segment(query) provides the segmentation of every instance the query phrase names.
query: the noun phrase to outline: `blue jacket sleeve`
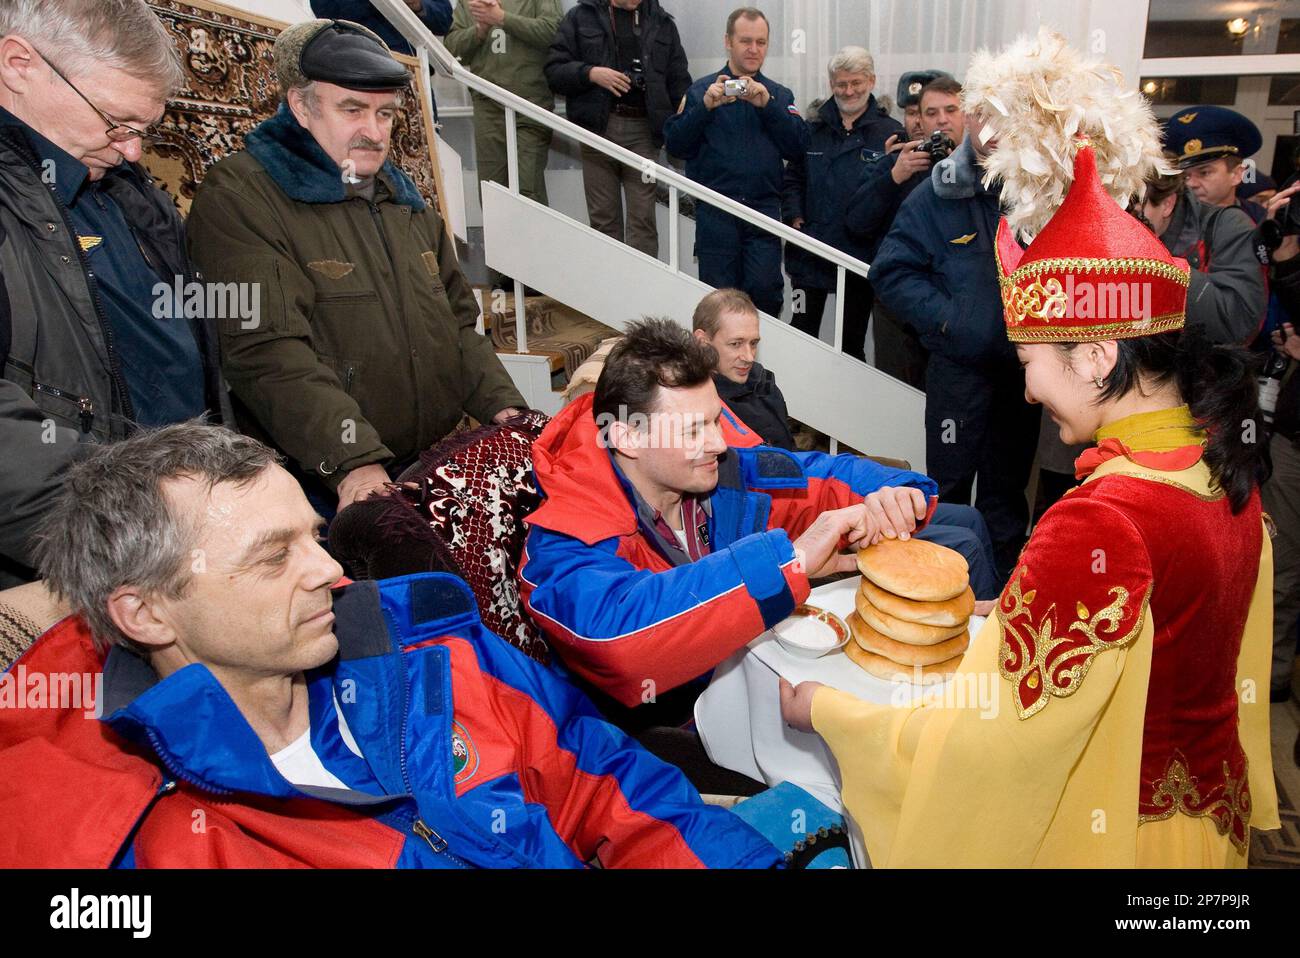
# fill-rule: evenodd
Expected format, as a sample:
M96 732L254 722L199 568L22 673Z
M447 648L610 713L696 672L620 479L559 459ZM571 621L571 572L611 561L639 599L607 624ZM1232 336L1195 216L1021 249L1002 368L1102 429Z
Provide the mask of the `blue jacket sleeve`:
M687 160L696 158L703 143L706 129L713 119L713 113L703 103L703 87L692 87L686 94L684 106L679 112L669 117L665 123L663 134L668 151L671 155Z
M523 736L523 767L536 772L532 777L544 797L553 828L583 862L598 857L604 867L676 868L704 866L714 868L763 868L776 866L783 857L763 836L728 810L705 804L684 775L602 718L588 698L573 685L502 641L480 642L480 657L488 671L535 702L554 726L553 747L550 733ZM570 761L557 760L557 752L571 755Z
M794 100L792 92L782 86L771 95L766 106L759 111L763 126L776 144L783 158L787 160L801 159L811 145L811 134L807 124L799 114L793 110Z
M884 487L907 487L919 489L928 500L937 495L937 484L927 476L914 472L885 466L865 457L847 454L832 456L818 452L785 452L798 461L807 479L807 489L767 490L772 498L771 524L784 528L793 540L809 528L823 512L846 507L860 502L868 495Z
M887 229L897 212L900 201L901 187L892 180L892 173L898 154L894 153L883 158L868 169L861 183L850 199L846 208L845 223L847 231L855 237L868 238L879 236Z
M876 256L870 276L873 287L881 301L902 321L912 326L929 347L955 314L955 303L947 290L938 282L930 246L934 216L926 202L933 199L933 188L928 181L923 183L904 201Z
M798 569L791 539L783 529L751 534L695 562L662 571L638 568L618 553L618 538L589 545L574 537L535 526L529 531L519 578L525 606L572 670L629 708L640 704L647 691L664 692L697 678L788 615L808 594L807 576Z

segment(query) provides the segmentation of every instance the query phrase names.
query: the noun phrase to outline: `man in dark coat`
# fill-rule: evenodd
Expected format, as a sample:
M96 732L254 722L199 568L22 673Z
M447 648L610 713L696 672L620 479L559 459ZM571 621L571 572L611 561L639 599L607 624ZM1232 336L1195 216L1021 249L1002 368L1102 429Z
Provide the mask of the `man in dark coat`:
M655 0L582 0L563 17L544 71L553 91L565 96L568 119L656 163L660 159L664 124L691 85L687 58L673 17ZM590 226L649 255L658 256L655 184L639 167L629 166L583 145L583 174Z
M483 423L505 419L524 403L488 340L476 332L477 306L442 218L387 156L401 89L410 76L375 35L353 23L317 20L295 25L278 37L274 56L285 98L277 114L246 136L246 149L213 166L196 195L189 221L190 249L209 279L251 284L261 303L258 323L225 322L221 327L224 371L247 419L290 458L318 508L327 510L336 495L339 509L385 486L392 475L455 427L465 412Z
M976 503L988 526L1001 579L1005 581L1023 545L1029 519L1025 490L1038 442L1040 407L1025 402L1023 372L1006 337L994 246L1000 211L998 186L984 187L978 160L982 147L968 116L966 137L953 155L939 163L902 205L877 255L870 277L879 297L900 320L914 327L931 355L926 374L926 470L938 482L940 502L967 504L975 485Z
M811 143L805 153L787 164L782 195L783 221L811 236L866 262L874 255L876 243L851 236L845 225L846 206L868 170L885 156L886 142L903 133L903 127L880 107L874 96L875 73L873 57L862 47L845 47L829 61L828 70L832 96L823 102L808 122ZM828 296L837 286L837 269L830 263L793 245L786 247L785 261L794 291L793 325L805 332L817 336ZM846 274L843 351L865 362L864 343L874 292L866 277L851 271Z
M204 308L188 308L183 299L200 286L185 253L184 227L170 198L156 187L139 162L143 143L184 77L169 34L142 0L109 5L47 0L30 16L13 3L0 3L0 313L9 317L0 330L0 589L33 578L34 529L58 491L66 470L95 444L123 439L140 425L157 426L208 414L219 421L224 399L206 295L190 297ZM104 55L88 59L69 37L94 37Z
M963 138L963 121L959 106L961 87L947 72L931 70L907 73L900 80L898 91L899 104L904 108L907 122L906 142L887 142L886 154L866 169L858 187L847 203L844 226L855 240L867 246L873 259L901 204L916 186L927 179L931 166L931 153L917 148L936 131L957 143ZM923 388L928 355L914 330L902 323L877 299L873 329L874 363L878 369L915 387Z

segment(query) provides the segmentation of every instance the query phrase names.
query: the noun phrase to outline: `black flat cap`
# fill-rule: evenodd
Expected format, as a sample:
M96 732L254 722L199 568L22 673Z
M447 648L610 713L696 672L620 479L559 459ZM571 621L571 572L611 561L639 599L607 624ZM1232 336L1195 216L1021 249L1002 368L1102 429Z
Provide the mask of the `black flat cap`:
M378 36L360 25L340 20L317 20L296 25L283 33L277 40L275 53L277 70L282 80L295 78L330 83L347 89L369 92L393 90L405 87L411 81L408 69L394 59L388 48Z

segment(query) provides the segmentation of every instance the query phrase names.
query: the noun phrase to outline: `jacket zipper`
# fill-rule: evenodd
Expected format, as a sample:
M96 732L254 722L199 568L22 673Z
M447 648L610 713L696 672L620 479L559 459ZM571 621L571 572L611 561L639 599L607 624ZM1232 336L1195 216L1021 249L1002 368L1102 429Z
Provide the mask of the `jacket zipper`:
M401 722L399 728L399 765L404 786L416 807L416 812L410 826L413 834L425 840L436 854L445 855L448 859L459 867L468 869L472 867L449 850L449 843L441 835L422 820L418 802L409 776L406 749L406 734L409 716L409 705L410 693L407 670L402 656L398 654L397 661L401 670L402 701Z
M125 840L114 857L114 864L124 855L124 849L129 849L134 842L135 838L148 815L161 798L175 790L177 784L175 779L164 778L147 804L137 817Z
M379 234L389 261L390 267L396 275L397 266L389 242L386 232L382 223L381 213L377 204L373 202L368 202L368 206L377 230Z
M79 410L79 419L81 432L87 434L91 432L94 419L94 408L93 401L87 397L75 396L61 389L38 382L33 382L33 387L36 391L45 393L76 404Z
M132 400L126 386L116 351L113 333L105 313L94 273L90 268L88 257L79 242L73 241L71 244L78 258L87 282L108 355L111 376L121 404L123 417L130 422L135 418ZM50 183L51 196L64 224L68 236L74 238L78 235L71 221L70 214L58 197L55 185Z

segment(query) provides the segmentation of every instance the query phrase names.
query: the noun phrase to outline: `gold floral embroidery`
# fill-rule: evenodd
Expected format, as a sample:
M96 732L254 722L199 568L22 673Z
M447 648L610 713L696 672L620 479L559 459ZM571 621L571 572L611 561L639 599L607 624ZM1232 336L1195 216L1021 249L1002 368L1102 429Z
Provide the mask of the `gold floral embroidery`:
M1012 684L1014 702L1020 719L1027 719L1043 709L1052 696L1065 698L1078 690L1097 653L1110 649L1125 648L1136 640L1145 617L1149 591L1143 596L1129 631L1125 635L1111 637L1120 626L1130 599L1130 591L1120 585L1109 589L1110 603L1089 617L1087 607L1080 602L1076 607L1078 618L1066 627L1064 637L1056 634L1058 610L1054 602L1034 625L1030 607L1036 598L1036 590L1022 591L1022 578L1026 568L1021 565L999 601L997 612L1002 629L999 657L999 673Z
M1002 298L1008 324L1019 325L1029 318L1044 320L1058 319L1066 315L1068 304L1068 297L1059 279L1052 277L1044 284L1036 279L1030 286L1003 285Z
M1220 835L1227 835L1238 852L1245 852L1251 811L1251 803L1247 781L1248 775L1244 757L1241 777L1233 779L1228 761L1222 762L1223 780L1221 797L1213 801L1202 797L1199 780L1190 773L1184 755L1176 749L1161 780L1153 783L1153 789L1146 804L1158 811L1139 814L1139 824L1170 819L1176 812L1192 817L1211 817ZM1221 786L1215 785L1210 792L1217 791Z

